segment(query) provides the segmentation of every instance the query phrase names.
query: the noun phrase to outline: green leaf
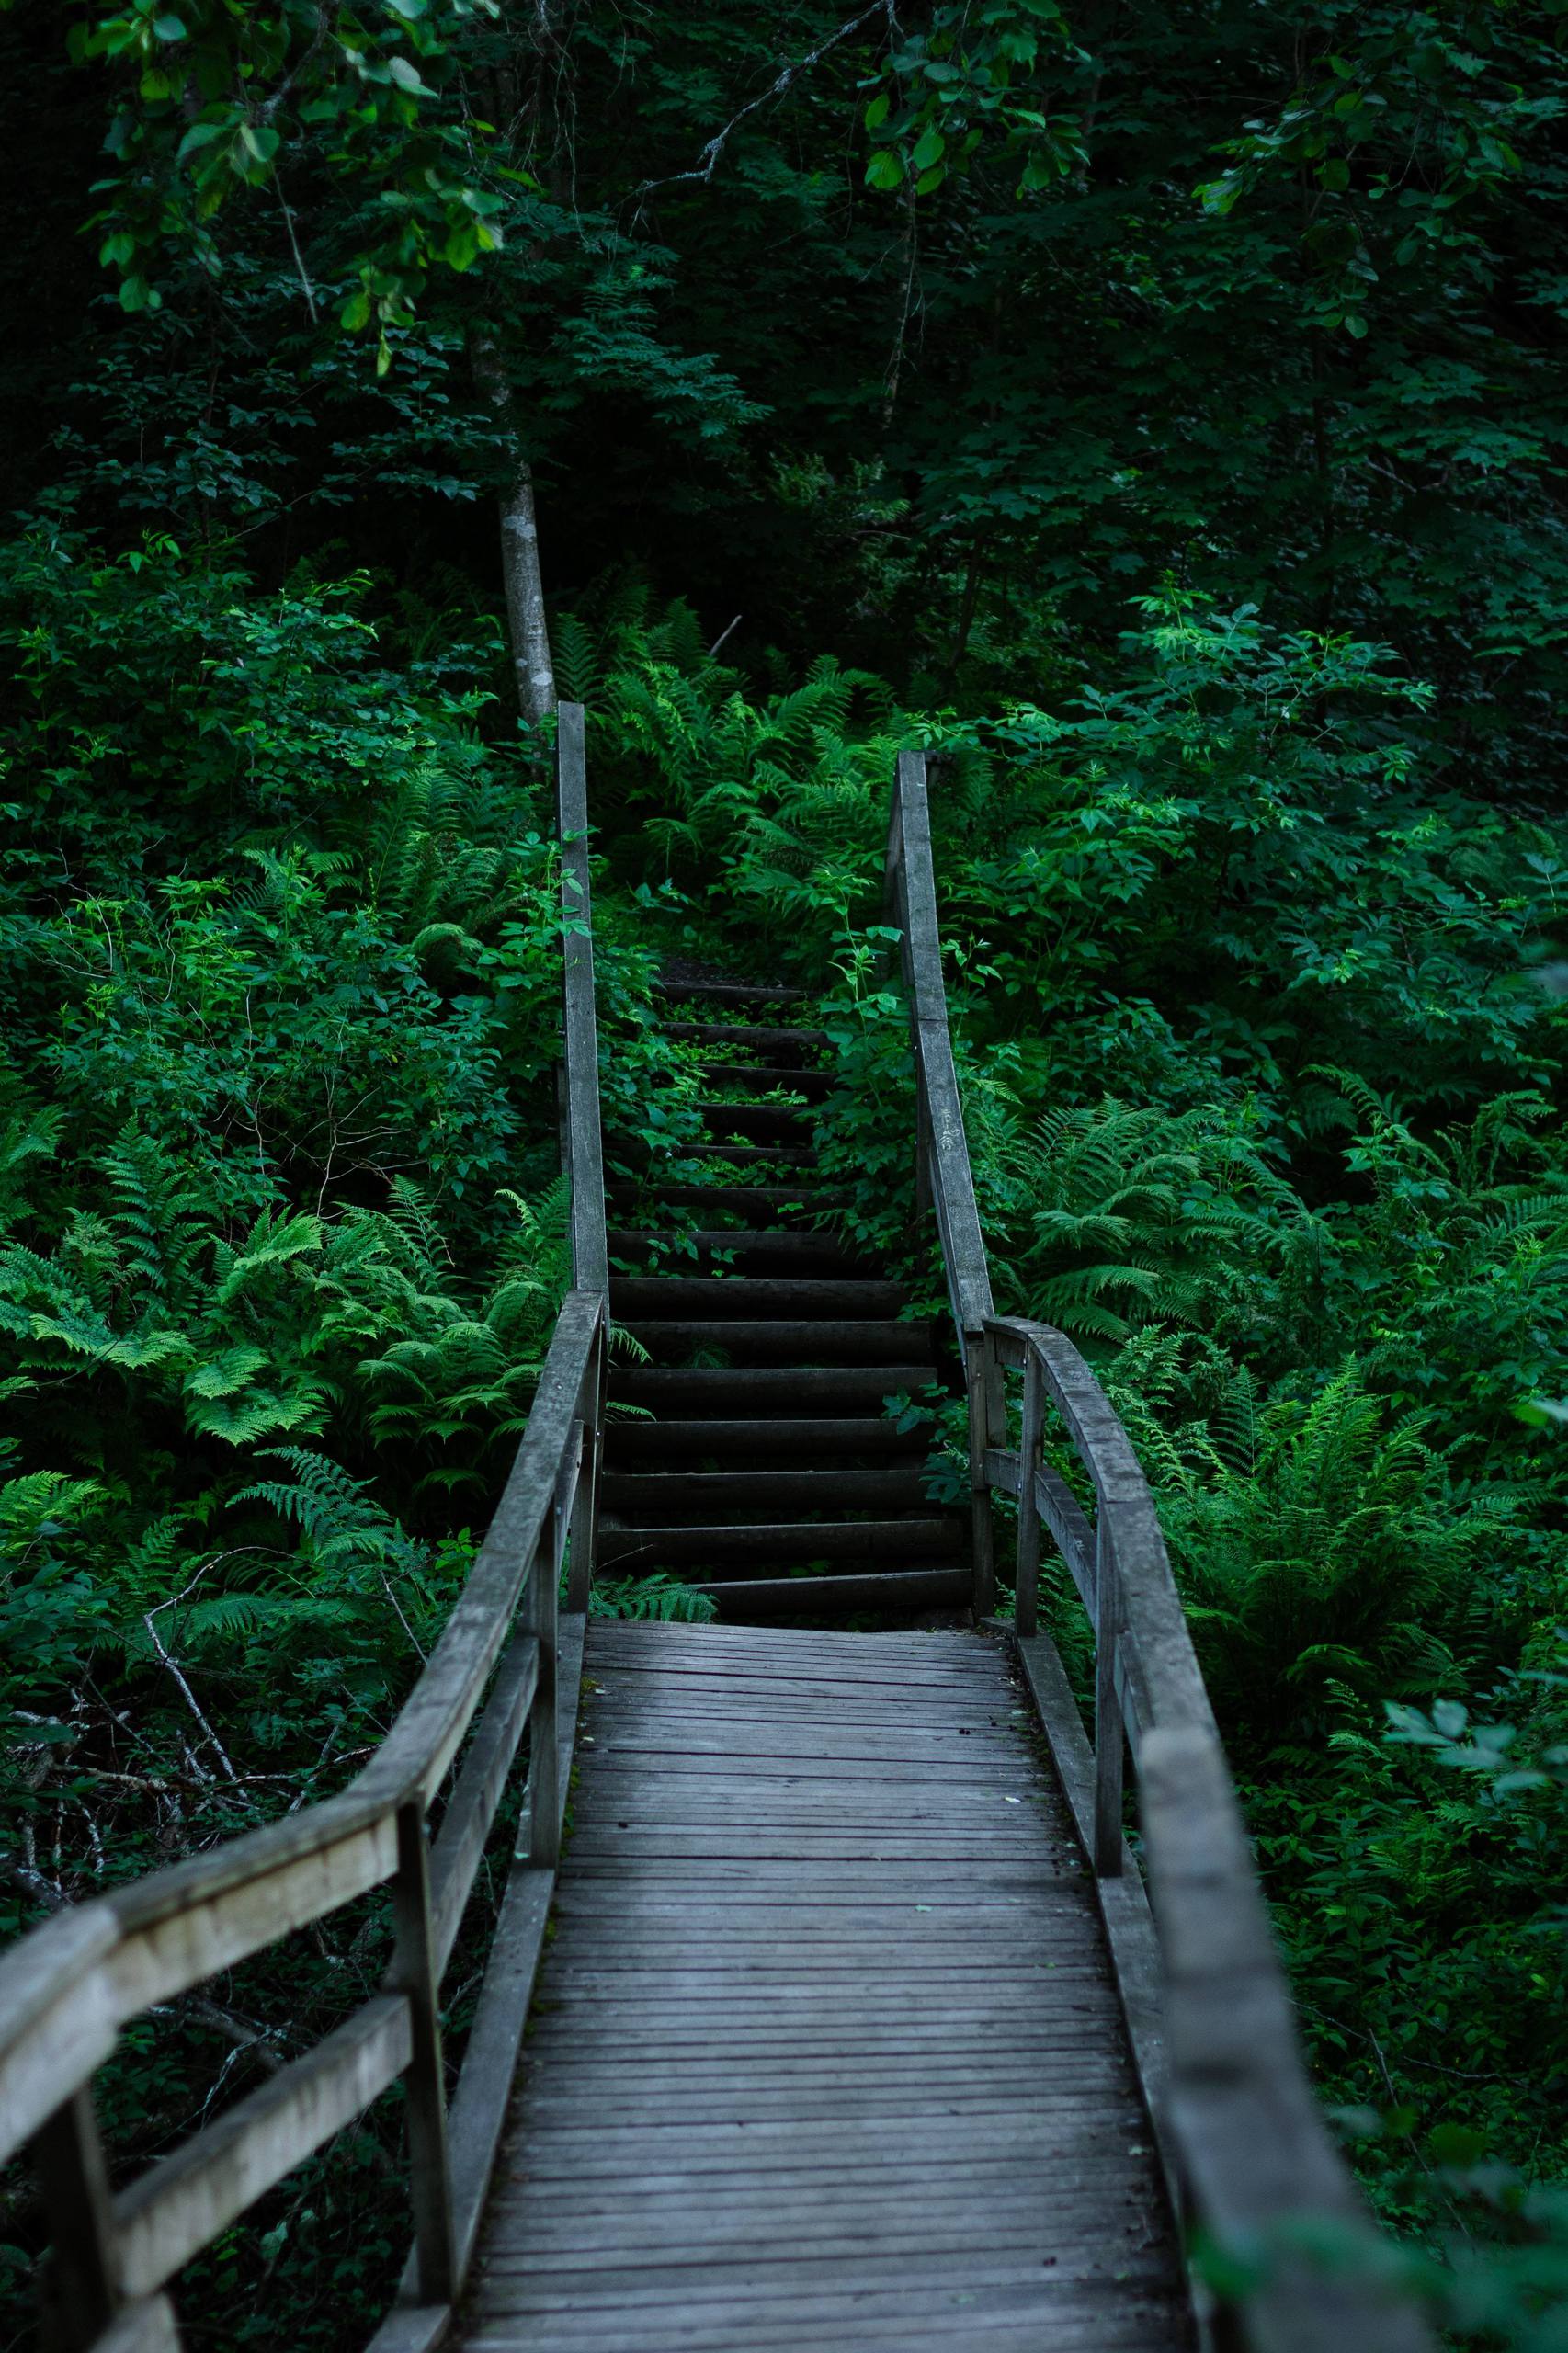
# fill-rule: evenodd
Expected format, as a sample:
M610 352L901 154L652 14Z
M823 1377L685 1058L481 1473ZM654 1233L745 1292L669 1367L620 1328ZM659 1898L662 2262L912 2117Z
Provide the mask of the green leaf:
M342 326L351 331L359 331L369 324L370 316L370 300L368 290L362 288L355 292L343 306L340 315Z
M871 187L885 189L894 189L901 186L905 176L905 166L902 155L894 149L883 149L871 158L865 174L866 183Z
M946 150L946 141L943 135L934 125L926 130L913 151L912 166L916 172L926 172L940 160Z
M240 129L240 143L255 161L264 165L272 163L280 144L280 133L274 128L245 123Z
M183 20L176 15L170 13L161 15L154 19L153 29L156 38L168 42L180 41L187 37L187 29Z
M889 114L891 102L888 95L884 92L872 100L866 109L864 119L867 131L875 131L885 121Z
M436 94L424 80L412 62L401 56L393 56L388 62L388 71L392 81L403 89L417 96L432 97Z

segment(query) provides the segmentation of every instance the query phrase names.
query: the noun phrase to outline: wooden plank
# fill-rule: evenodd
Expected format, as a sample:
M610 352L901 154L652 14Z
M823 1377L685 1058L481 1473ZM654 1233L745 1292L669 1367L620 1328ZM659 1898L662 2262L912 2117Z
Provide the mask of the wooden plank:
M286 2173L369 2106L407 2065L412 2049L408 2003L400 1995L382 1995L369 2002L337 2030L144 2175L114 2201L120 2273L127 2293L150 2295Z
M26 1936L0 1960L0 2161L9 2157L47 2119L84 2086L112 2050L119 2019L108 1976L100 1965L118 1942L118 1922L108 1904L98 1900L62 1913Z
M102 1966L116 2020L124 2020L199 1984L387 1881L397 1868L396 1813L366 1774L344 1794L125 1887L107 1899L120 1929L119 1941Z
M1064 1809L1028 1749L1027 1713L1000 1651L965 1637L774 1637L767 1629L595 1627L587 1655L591 1726L550 1948L514 2104L517 2132L493 2201L466 2343L478 2343L503 2293L524 2343L559 2327L562 2353L626 2329L642 2347L719 2330L772 2328L792 2353L877 2317L878 2273L935 2279L920 2318L948 2310L965 2342L971 2301L943 2302L977 2245L1036 2270L1039 2231L1057 2231L1069 2268L1082 2268L1102 2321L1146 2304L1142 2270L1174 2276L1174 2240L1145 2249L1154 2157L1124 2048L1086 1874ZM822 1750L864 1744L835 1730L841 1714L881 1723L860 1781ZM761 1773L732 1780L740 1740L777 1750ZM1182 2343L1167 2298L1144 2353ZM1051 2310L1071 2314L1080 2286L1062 2278ZM932 1754L951 1754L954 1779L931 1781ZM929 1717L933 1740L910 1733L911 1710Z
M539 1643L531 1635L518 1635L506 1653L445 1815L431 1858L432 1903L437 1975L444 1973L472 1886L481 1856L526 1722L539 1673Z
M455 2317L449 2305L428 2307L405 2306L395 2308L380 2325L367 2348L367 2353L436 2353L436 2349L449 2340Z
M159 2295L139 2301L121 2313L93 2343L92 2353L179 2353L181 2340L174 2311L166 2296Z

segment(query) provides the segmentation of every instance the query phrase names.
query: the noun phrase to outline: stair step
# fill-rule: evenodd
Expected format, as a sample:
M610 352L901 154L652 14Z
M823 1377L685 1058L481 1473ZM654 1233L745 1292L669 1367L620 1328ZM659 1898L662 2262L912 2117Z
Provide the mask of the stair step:
M597 1559L605 1569L641 1573L665 1566L751 1561L803 1564L824 1559L869 1560L890 1557L927 1563L954 1557L962 1551L965 1529L960 1517L911 1516L902 1518L834 1522L647 1526L627 1529L600 1526Z
M687 1518L712 1511L719 1518L779 1506L801 1515L823 1511L930 1511L923 1463L869 1469L727 1469L720 1472L663 1471L648 1473L607 1472L599 1489L603 1509L614 1519L649 1518L666 1526L673 1517Z
M829 1095L837 1082L835 1073L759 1063L704 1063L693 1065L703 1081L721 1087L732 1082L761 1095L778 1087L818 1101Z
M794 1319L634 1319L627 1324L636 1341L664 1364L701 1348L722 1354L726 1370L737 1363L775 1367L849 1365L865 1368L887 1364L932 1363L929 1325L895 1320Z
M962 1609L971 1603L971 1576L966 1568L950 1566L841 1574L746 1580L701 1580L699 1587L717 1602L721 1618L733 1621L783 1616L812 1620L870 1614L912 1615L937 1609Z
M792 1146L778 1142L729 1142L721 1136L682 1154L682 1161L774 1167L782 1171L791 1168L815 1168L817 1153L808 1144Z
M763 1025L675 1021L659 1025L662 1035L690 1040L724 1044L744 1044L760 1052L792 1053L826 1052L831 1042L826 1030Z
M611 1312L617 1321L636 1324L646 1318L687 1320L707 1314L727 1319L896 1318L908 1295L904 1286L889 1280L693 1276L662 1274L633 1277L612 1276L610 1291Z
M754 1266L769 1265L774 1272L804 1272L853 1276L862 1268L869 1279L875 1262L855 1255L846 1245L829 1235L804 1231L754 1228L707 1228L678 1236L646 1228L610 1228L607 1240L612 1258L641 1259L655 1249L667 1254L670 1269L685 1271L695 1257L728 1256L749 1272Z
M845 1189L819 1189L807 1186L745 1186L652 1181L642 1185L627 1180L612 1180L606 1192L615 1201L634 1201L647 1195L670 1203L752 1217L762 1207L779 1212L813 1215L847 1205L852 1196Z
M699 1099L693 1107L702 1118L710 1136L717 1138L741 1137L752 1142L801 1140L805 1133L810 1112L804 1108L759 1103L733 1103Z
M889 1396L922 1391L934 1378L930 1363L906 1361L882 1366L671 1368L616 1365L611 1371L611 1397L626 1404L692 1417L709 1414L722 1421L740 1409L801 1417L820 1415L825 1407L878 1410Z
M891 1417L845 1416L840 1418L680 1419L642 1422L609 1421L606 1432L607 1478L624 1466L665 1462L685 1456L712 1457L727 1461L748 1461L770 1456L795 1458L924 1457L932 1443L928 1426L918 1425L905 1432Z
M678 1001L703 999L735 1005L803 1002L807 994L802 988L778 984L744 983L720 980L686 982L662 979L653 983L656 993Z

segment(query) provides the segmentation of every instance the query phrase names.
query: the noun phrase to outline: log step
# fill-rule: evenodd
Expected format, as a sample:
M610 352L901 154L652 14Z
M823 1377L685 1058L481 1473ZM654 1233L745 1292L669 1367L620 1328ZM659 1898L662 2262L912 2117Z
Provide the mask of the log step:
M692 1418L706 1414L725 1419L742 1406L753 1413L806 1416L820 1415L827 1407L878 1411L889 1396L919 1392L935 1380L931 1363L905 1361L875 1366L708 1367L672 1368L617 1365L611 1369L611 1395L617 1401L657 1413L669 1410Z
M646 1196L675 1204L751 1218L764 1208L778 1213L803 1212L813 1216L848 1204L851 1197L846 1190L818 1188L809 1186L744 1186L650 1180L642 1184L615 1178L607 1187L607 1194L617 1202L634 1201Z
M764 1094L778 1088L818 1101L831 1093L837 1082L835 1073L760 1063L699 1063L693 1067L706 1083L721 1087L730 1083Z
M799 1577L694 1581L718 1604L720 1618L790 1617L812 1620L865 1614L914 1615L933 1609L963 1609L971 1599L970 1574L965 1568L932 1567L856 1574L825 1574Z
M791 1167L815 1167L817 1155L810 1145L790 1146L776 1142L731 1142L720 1137L710 1141L706 1147L685 1152L680 1156L685 1165L703 1162L745 1165L762 1165L781 1169Z
M823 1511L849 1512L930 1511L923 1463L914 1461L891 1467L865 1469L729 1469L720 1472L666 1471L646 1473L610 1472L603 1477L600 1493L605 1512L619 1519L647 1519L660 1525L710 1513L718 1520L782 1506L801 1517Z
M799 1139L804 1131L803 1124L810 1115L807 1109L763 1103L728 1102L699 1099L694 1106L712 1136L743 1138L755 1142Z
M827 1032L818 1029L754 1024L728 1024L721 1022L678 1021L661 1024L661 1034L687 1040L720 1044L744 1044L760 1051L778 1054L827 1052L831 1042Z
M924 1565L957 1557L963 1549L964 1529L960 1518L910 1515L892 1518L844 1521L649 1526L625 1529L600 1526L597 1559L606 1569L642 1573L674 1565L760 1562L805 1565L825 1559L869 1560L890 1558Z
M607 1241L612 1258L642 1259L655 1250L667 1255L671 1269L684 1271L692 1260L722 1256L748 1270L755 1265L768 1265L775 1272L855 1275L862 1269L869 1279L875 1263L858 1256L830 1235L794 1229L754 1228L706 1228L680 1235L645 1228L610 1228Z
M895 1320L783 1319L647 1319L637 1316L626 1324L634 1338L656 1361L667 1364L699 1351L712 1352L728 1370L736 1365L823 1367L842 1364L868 1368L888 1364L933 1363L929 1325Z
M662 1274L633 1277L611 1277L611 1312L617 1321L637 1324L647 1319L692 1319L710 1315L723 1319L847 1319L896 1317L909 1296L902 1284L883 1279L761 1278L733 1276L710 1277Z
M608 1423L606 1433L607 1477L621 1468L661 1463L687 1455L728 1461L750 1461L771 1456L815 1461L826 1455L840 1460L926 1455L932 1442L929 1427L922 1424L903 1431L892 1418L846 1415L838 1418L687 1419Z
M706 1000L731 1005L801 1003L808 994L804 989L787 985L745 983L718 980L688 981L661 979L653 984L656 993L677 1002Z

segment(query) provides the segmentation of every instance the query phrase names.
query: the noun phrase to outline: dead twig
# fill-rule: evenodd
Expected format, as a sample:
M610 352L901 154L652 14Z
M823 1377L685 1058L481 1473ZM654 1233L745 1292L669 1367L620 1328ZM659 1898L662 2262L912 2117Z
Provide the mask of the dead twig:
M640 184L631 193L640 206L644 197L662 188L693 182L710 184L728 142L741 123L758 109L784 96L795 82L836 47L878 16L893 22L891 0L876 0L874 4L842 24L812 51L783 67L768 87L744 106L703 146L692 169Z

